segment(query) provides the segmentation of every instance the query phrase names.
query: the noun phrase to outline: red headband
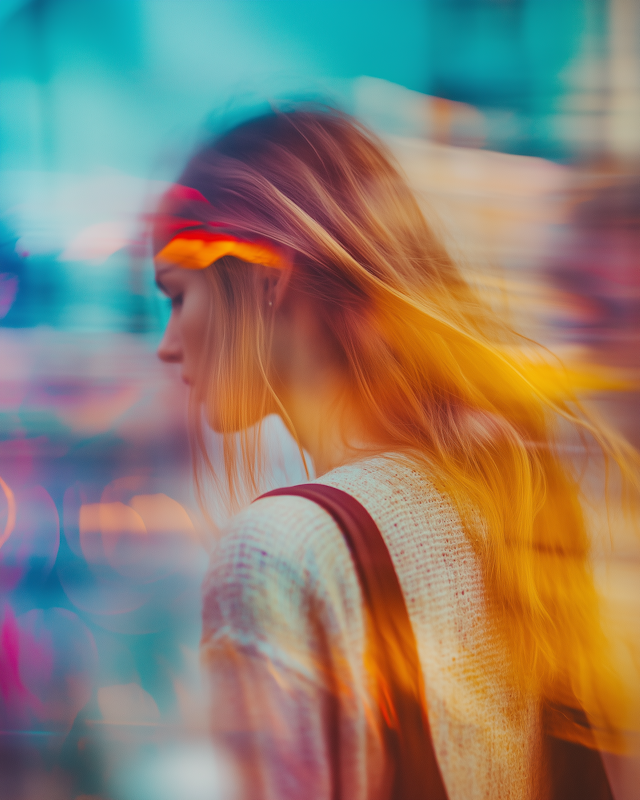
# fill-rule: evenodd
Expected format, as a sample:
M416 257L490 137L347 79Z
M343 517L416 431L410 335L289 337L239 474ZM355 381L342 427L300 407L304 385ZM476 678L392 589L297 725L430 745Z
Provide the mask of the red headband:
M286 268L289 263L282 250L265 239L247 239L226 233L210 232L207 227L224 227L221 223L199 221L172 215L160 214L156 219L166 234L179 229L157 253L156 259L189 269L203 269L225 256L230 255L247 262L280 269ZM189 187L174 185L165 196L168 201L176 200L181 203L194 201L209 204L205 197L198 191Z

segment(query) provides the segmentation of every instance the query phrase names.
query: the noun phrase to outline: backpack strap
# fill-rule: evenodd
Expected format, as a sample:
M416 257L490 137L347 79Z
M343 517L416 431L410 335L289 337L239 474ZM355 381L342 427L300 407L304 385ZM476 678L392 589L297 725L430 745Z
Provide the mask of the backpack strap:
M361 588L367 614L368 634L367 649L375 679L386 747L393 767L390 800L449 800L435 754L427 716L422 673L416 641L401 588L389 552L378 527L366 509L348 493L324 484L309 483L265 493L262 497L290 495L303 497L316 503L331 515L341 531L352 556ZM341 798L338 779L334 785L334 800Z

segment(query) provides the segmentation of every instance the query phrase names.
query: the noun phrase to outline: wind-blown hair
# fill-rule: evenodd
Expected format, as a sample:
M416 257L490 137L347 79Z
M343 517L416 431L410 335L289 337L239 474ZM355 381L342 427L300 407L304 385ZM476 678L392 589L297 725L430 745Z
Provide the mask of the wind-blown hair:
M551 380L549 370L523 356L524 342L494 315L465 280L425 218L403 175L382 143L354 120L334 110L300 109L261 116L236 127L193 156L179 183L197 190L210 202L188 210L251 236L266 238L295 252L292 280L307 293L344 369L352 397L388 443L388 452L409 454L428 479L453 502L482 561L489 600L513 653L514 674L522 686L555 703L584 706L602 726L610 725L617 712L606 688L615 685L598 614L598 601L588 562L590 543L579 498L579 486L557 452L556 425L560 417L588 433L622 465L629 456L623 443L581 414L563 383ZM273 311L264 301L264 281L253 266L228 257L206 269L216 303L205 341L215 341L216 357L204 362L195 405L216 397L219 429L226 433L225 457L231 494L241 477L255 487L259 477L259 439L250 428L268 413L279 412L290 425L272 385L269 358ZM195 442L202 444L199 407L194 409ZM199 446L205 464L212 465Z

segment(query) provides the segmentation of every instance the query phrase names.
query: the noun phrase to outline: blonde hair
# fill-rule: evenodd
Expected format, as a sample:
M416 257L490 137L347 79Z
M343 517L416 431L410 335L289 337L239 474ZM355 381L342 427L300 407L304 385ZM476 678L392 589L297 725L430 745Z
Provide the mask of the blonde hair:
M264 237L295 251L294 277L314 301L317 315L333 340L356 400L387 439L390 451L411 453L425 474L455 504L483 564L488 596L511 648L516 676L524 687L555 703L585 707L601 725L613 727L616 713L606 689L615 685L598 611L598 600L588 561L590 543L576 481L557 451L557 423L560 418L594 437L603 450L625 467L635 458L628 447L581 411L566 386L549 379L550 372L523 355L525 343L480 301L426 221L408 185L382 144L356 121L336 111L300 109L253 119L231 131L193 157L180 181L205 195L212 219L254 236ZM266 304L258 269L229 257L207 268L216 301L215 335L216 360L203 363L202 389L194 403L196 422L200 420L198 403L215 396L222 430L227 432L224 449L229 489L233 497L240 475L255 489L259 481L261 455L252 425L274 409L285 415L271 384L269 356L273 316ZM195 425L196 451L202 454L202 434ZM202 473L196 470L197 485L202 487Z

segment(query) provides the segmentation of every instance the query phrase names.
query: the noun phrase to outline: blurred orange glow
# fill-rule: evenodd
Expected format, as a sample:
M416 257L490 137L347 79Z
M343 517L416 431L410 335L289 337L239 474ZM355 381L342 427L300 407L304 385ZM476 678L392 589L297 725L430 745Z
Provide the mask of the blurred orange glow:
M116 547L120 536L147 536L147 530L143 520L135 510L120 502L104 503L85 504L80 507L79 518L80 539L82 551L87 561L95 563L106 559L109 563L114 564Z
M135 495L129 502L130 507L136 512L145 524L147 531L157 534L185 534L197 541L197 536L192 522L187 512L179 503L163 493L151 495Z
M144 478L139 475L114 481L106 487L100 503L84 503L79 507L78 520L81 553L90 564L110 566L122 575L145 580L154 580L171 565L176 566L176 554L170 555L185 535L192 544L198 544L198 537L193 524L187 512L179 503L163 493L135 495L128 500L127 494L143 484Z
M0 484L6 497L8 509L7 512L7 520L1 537L0 538L0 549L9 537L15 525L16 517L16 506L14 494L10 488L0 476Z

